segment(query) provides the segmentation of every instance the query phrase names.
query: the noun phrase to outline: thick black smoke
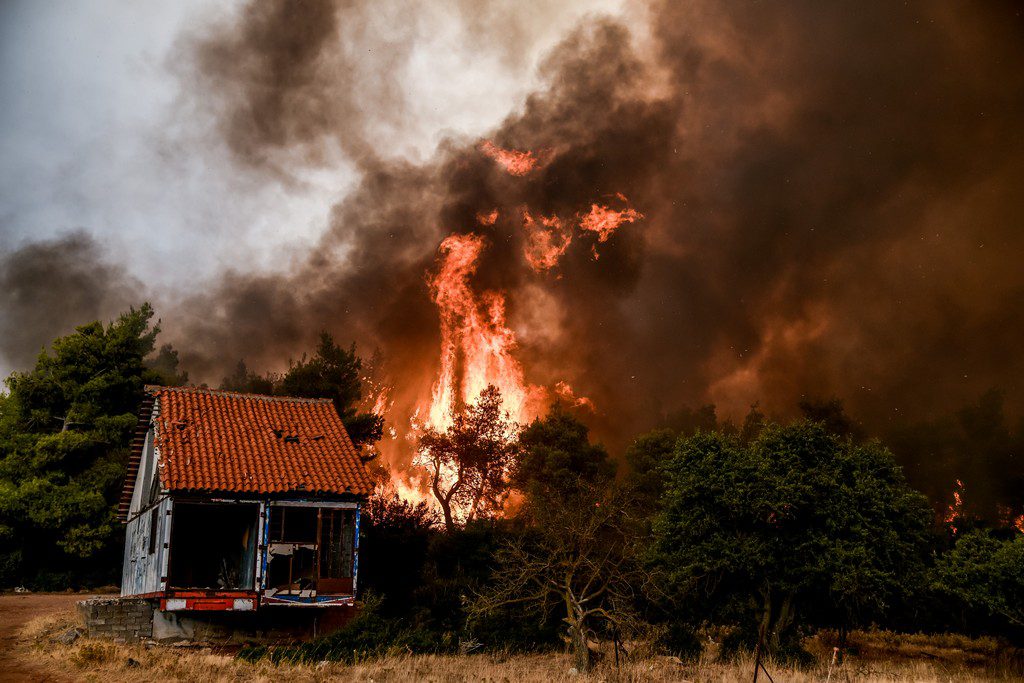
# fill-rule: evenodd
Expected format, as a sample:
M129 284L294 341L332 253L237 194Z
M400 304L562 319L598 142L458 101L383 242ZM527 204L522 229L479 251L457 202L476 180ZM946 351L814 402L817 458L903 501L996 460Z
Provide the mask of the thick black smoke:
M592 17L564 39L542 65L543 85L488 136L498 146L534 150L545 162L531 174L513 178L479 150L480 140L449 139L425 165L395 160L367 131L405 114L407 104L388 75L410 54L406 35L382 54L356 53L350 40L373 18L374 3L251 1L239 17L193 44L198 98L216 114L219 130L240 167L281 179L330 160L323 150L340 149L363 172L360 186L332 209L329 229L303 262L282 276L236 270L165 314L165 326L194 376L215 382L243 356L251 367L273 367L309 346L320 328L382 351L397 395L391 418L401 423L429 389L438 358L438 321L425 281L442 239L453 232L477 232L489 241L475 286L506 291L528 381L548 387L563 379L598 405L593 419L600 435L617 445L684 406L714 402L724 414L740 417L754 401L775 416L793 415L800 398L839 396L871 433L953 411L998 385L1014 413L1022 407L1024 316L1024 197L1019 188L1024 172L1024 45L1020 12L1012 4L812 2L654 2L648 27ZM522 211L568 219L618 193L645 216L598 245L594 236L577 236L557 268L538 275L523 258ZM475 218L496 208L500 217L488 228ZM459 10L473 18L473 2Z
M523 210L570 218L621 192L638 206L657 206L651 183L668 161L675 122L669 105L644 93L649 70L632 52L628 30L609 21L594 21L569 36L544 64L549 88L530 97L521 113L512 117L493 138L498 145L543 150L547 163L527 177L512 177L479 151L477 141L451 141L440 149L434 163L418 166L363 156L364 179L360 187L333 210L331 228L303 265L286 277L231 273L224 278L218 289L187 302L175 334L179 334L187 368L214 378L228 360L244 356L251 367L274 363L295 352L321 327L358 341L366 348L381 347L395 391L394 420L405 425L416 403L428 395L438 357L438 319L425 282L442 239L452 232L480 232L489 241L475 283L479 290L493 289L508 293L510 318L517 330L528 381L549 387L562 380L614 394L614 374L604 379L592 371L604 353L625 342L617 311L640 278L644 243L641 225L627 226L621 238L602 245L600 262L591 257L596 238L578 238L555 273L535 274L523 259ZM498 209L497 224L482 228L476 216ZM227 102L247 112L255 105L252 98ZM272 144L256 133L246 141L261 148ZM594 345L574 343L576 338L593 339Z
M362 69L370 60L350 48L353 40L366 30L372 15L372 4L329 0L307 0L299 4L286 0L252 2L244 7L237 24L219 25L212 34L192 43L199 84L213 98L202 100L217 114L219 130L232 153L241 163L277 173L281 178L291 178L289 165L326 163L325 149L335 146L357 160L372 152L364 141L364 132L369 123L401 115L401 96L386 68ZM381 66L400 61L409 49L410 42L392 41L372 56Z
M679 172L665 237L674 248L652 249L644 285L636 292L645 350L666 360L644 384L658 394L668 390L664 378L691 375L695 356L703 360L696 384L711 399L730 408L759 397L780 411L804 393L842 395L857 414L874 423L949 409L999 383L1018 405L1024 364L1015 350L1024 328L1021 270L1016 263L1024 245L1024 201L1016 188L1024 162L1021 14L1011 6L917 3L866 7L860 3L795 3L748 6L741 3L665 9L658 24L664 62L671 70L685 121L679 136ZM670 354L664 342L681 337ZM663 304L657 293L673 293Z
M598 402L614 430L626 433L679 405L710 401L739 414L754 400L776 413L790 411L802 395L838 395L870 423L940 411L1000 384L1015 402L1024 364L1015 350L1021 338L1024 276L1019 267L1024 206L1017 188L1024 161L1019 126L1024 110L1020 20L1011 7L911 3L901 6L800 2L783 4L673 3L652 8L656 45L637 50L630 28L597 18L567 37L543 66L546 85L491 136L498 145L548 151L550 162L524 179L507 176L470 141L452 141L425 167L380 161L371 151L362 157L367 173L361 189L335 208L331 229L305 266L285 278L229 275L194 322L211 363L292 347L320 325L383 347L387 355L418 369L433 356L436 325L423 280L439 241L450 232L478 230L477 212L500 209L478 285L508 290L531 380L547 384L560 372ZM350 134L361 125L333 95L348 84L335 27L348 16L365 16L366 9L315 3L306 11L283 11L278 3L255 3L226 35L204 45L202 66L234 86L217 92L232 146L250 160L269 150ZM536 276L523 263L520 207L566 217L615 192L624 193L647 218L621 230L593 261L587 240L576 240L556 275Z

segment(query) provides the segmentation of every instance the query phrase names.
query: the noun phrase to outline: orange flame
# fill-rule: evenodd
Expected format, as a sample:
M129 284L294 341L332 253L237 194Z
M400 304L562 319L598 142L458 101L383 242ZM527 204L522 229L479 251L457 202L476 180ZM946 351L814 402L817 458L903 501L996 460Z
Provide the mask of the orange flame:
M540 160L530 151L522 151L501 148L495 145L488 139L480 145L481 151L496 162L509 174L515 176L524 176L536 168Z
M593 401L588 397L576 395L572 386L567 381L558 381L555 386L555 393L562 399L574 407L583 408L596 412L596 407Z
M525 383L522 367L513 354L516 344L515 333L506 325L504 296L499 292L486 291L478 295L470 285L470 278L475 273L484 244L483 236L469 234L448 236L439 246L439 268L429 282L433 299L439 310L441 322L440 370L432 391L430 404L425 412L426 425L442 430L451 424L452 415L459 407L473 402L488 385L495 385L502 394L504 405L514 419L521 422L530 419L534 414L540 388Z
M601 205L594 203L587 214L583 215L580 222L580 229L595 233L599 242L606 242L616 230L624 223L631 223L643 218L643 214L630 207L621 210L617 210L605 205ZM622 195L618 193L617 197L624 201L629 201Z
M430 502L430 497L426 490L428 484L424 480L422 473L415 470L400 472L388 469L386 477L375 486L374 494L388 500L394 496L409 503L416 504L423 502Z
M538 223L528 212L524 211L523 218L523 224L527 237L524 254L529 265L537 272L543 272L556 266L572 241L572 234L557 216L546 217L541 215Z
M375 388L374 392L369 395L375 395L370 412L378 416L384 416L390 408L393 402L390 398L392 387L385 385Z
M1017 517L1014 521L1014 527L1018 532L1024 533L1024 515L1022 515Z
M455 412L473 403L487 386L494 385L501 393L505 408L513 420L522 424L540 415L551 397L544 388L527 383L522 366L515 356L518 340L506 321L506 299L501 291L474 291L471 281L477 270L486 239L479 234L454 234L443 240L439 246L436 270L426 276L432 299L438 307L441 339L438 374L432 384L429 398L417 404L410 420L412 428L404 438L413 444L423 426L443 431L451 426ZM572 224L577 222L582 230L595 233L599 242L605 242L623 224L640 220L644 215L629 206L626 196L617 193L616 198L628 206L620 210L594 203L586 214L576 214L576 220L567 221L557 216L540 216L536 219L524 208L523 224L526 234L525 259L536 272L544 272L557 265L573 240ZM480 149L513 176L524 176L544 162L531 152L503 149L486 140ZM412 468L393 484L403 499L423 500L423 474L413 474L419 464L414 457ZM595 410L593 400L577 394L565 381L556 383L555 393L573 406ZM475 214L480 226L494 226L499 216L499 209ZM383 392L377 396L374 411L386 412L393 402Z
M949 527L952 533L955 534L959 531L956 525L958 519L962 518L963 510L963 496L964 486L961 480L957 478L956 483L956 487L952 493L954 502L948 506L946 515L944 516L943 520Z

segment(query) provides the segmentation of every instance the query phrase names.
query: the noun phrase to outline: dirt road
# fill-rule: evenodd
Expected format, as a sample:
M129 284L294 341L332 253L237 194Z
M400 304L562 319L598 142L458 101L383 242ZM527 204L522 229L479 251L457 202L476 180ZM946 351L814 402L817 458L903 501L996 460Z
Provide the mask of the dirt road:
M0 683L7 683L29 681L55 683L72 679L53 676L33 669L30 662L22 660L16 651L18 633L27 622L36 617L52 613L73 609L76 602L89 596L83 595L63 594L0 594Z

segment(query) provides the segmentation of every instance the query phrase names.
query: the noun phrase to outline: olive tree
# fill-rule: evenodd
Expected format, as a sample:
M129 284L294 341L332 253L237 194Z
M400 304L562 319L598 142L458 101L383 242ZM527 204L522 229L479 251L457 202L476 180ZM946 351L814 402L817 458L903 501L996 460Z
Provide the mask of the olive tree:
M664 469L666 477L662 511L654 523L653 561L666 569L673 593L701 607L697 611L706 620L739 626L776 651L795 634L794 625L837 626L841 631L878 617L914 583L922 581L931 512L924 497L909 487L890 453L877 442L859 444L829 433L823 424L805 421L788 426L768 426L750 443L718 433L700 433L679 441Z
M632 623L630 607L646 576L637 560L639 538L631 510L634 497L614 483L615 469L603 447L589 443L586 426L565 413L555 412L544 420L536 420L522 434L523 453L513 475L513 483L525 498L516 519L521 529L497 552L495 570L488 588L479 595L473 611L478 615L512 605L520 605L544 618L557 614L567 626L565 636L580 671L591 666L590 642L603 624L619 631Z

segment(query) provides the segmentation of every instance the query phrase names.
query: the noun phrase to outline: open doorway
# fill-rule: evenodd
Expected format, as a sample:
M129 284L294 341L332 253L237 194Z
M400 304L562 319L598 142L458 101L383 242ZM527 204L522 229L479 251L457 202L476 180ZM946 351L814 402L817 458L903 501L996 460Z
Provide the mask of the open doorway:
M233 503L219 504L177 502L174 506L173 512L168 583L169 588L219 590L254 590L259 505L251 503Z
M355 510L337 509L321 509L319 556L319 576L318 589L320 593L351 595L353 590L355 524Z

